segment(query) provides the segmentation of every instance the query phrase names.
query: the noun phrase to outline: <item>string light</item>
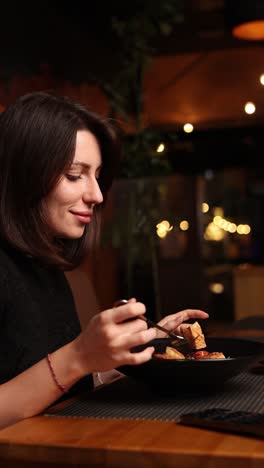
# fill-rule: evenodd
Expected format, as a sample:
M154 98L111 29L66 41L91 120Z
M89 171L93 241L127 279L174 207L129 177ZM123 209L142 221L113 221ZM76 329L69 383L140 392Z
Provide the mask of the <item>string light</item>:
M212 225L213 224L223 230L232 234L236 233L236 232L240 235L248 235L251 231L251 227L247 224L240 224L237 226L236 224L229 221L218 215L214 216Z
M203 203L202 204L202 211L203 213L207 213L209 210L209 205L205 202Z
M194 128L192 124L190 123L185 123L183 127L183 129L185 133L189 133L193 132Z
M245 112L250 115L254 113L255 113L256 109L256 107L254 103L249 101L249 102L246 103L244 107Z
M224 238L226 234L221 228L212 222L210 223L209 223L205 230L204 237L205 240L212 241L222 241Z
M166 220L164 220L162 221L156 225L156 232L159 238L165 238L169 232L173 229L173 226Z
M165 150L165 146L162 142L158 147L156 151L158 152L156 153L161 153Z
M221 283L217 283L218 282L214 283L211 283L209 286L210 293L211 292L215 294L222 294L224 291L224 285Z
M189 222L185 220L184 220L180 222L179 226L181 230L185 231L189 229Z

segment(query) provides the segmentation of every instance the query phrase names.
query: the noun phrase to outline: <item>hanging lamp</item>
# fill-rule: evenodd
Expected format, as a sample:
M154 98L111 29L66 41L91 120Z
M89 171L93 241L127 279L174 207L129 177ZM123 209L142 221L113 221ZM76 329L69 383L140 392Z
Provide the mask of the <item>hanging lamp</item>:
M264 0L227 0L226 3L228 18L231 25L232 30L232 34L235 38L244 40L255 41L259 41L264 40Z

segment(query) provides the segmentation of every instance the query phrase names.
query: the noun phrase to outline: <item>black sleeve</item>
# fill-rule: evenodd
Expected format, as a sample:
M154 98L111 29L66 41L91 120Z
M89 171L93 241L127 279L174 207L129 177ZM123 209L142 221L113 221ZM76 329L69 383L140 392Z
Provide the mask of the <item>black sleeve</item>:
M5 382L8 378L8 365L10 354L10 350L8 350L8 315L9 295L8 280L7 282L6 272L0 266L0 383Z

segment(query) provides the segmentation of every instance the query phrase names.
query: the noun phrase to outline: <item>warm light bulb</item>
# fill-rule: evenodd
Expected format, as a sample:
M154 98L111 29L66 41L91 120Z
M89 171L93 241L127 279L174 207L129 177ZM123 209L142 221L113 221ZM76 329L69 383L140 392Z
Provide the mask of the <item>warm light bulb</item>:
M213 222L215 225L219 225L222 219L222 217L218 215L216 215L215 217L214 215Z
M202 211L203 213L207 213L209 210L209 205L205 202L203 203L202 204Z
M254 103L252 102L247 102L244 107L245 112L248 114L253 114L255 112L256 108Z
M217 282L209 284L209 288L210 292L214 293L215 294L222 294L224 291L224 285L222 283L218 283Z
M209 223L205 230L204 236L205 240L210 241L222 241L226 235L226 232L223 230L218 226L212 222L210 223Z
M163 226L167 229L166 230L170 228L170 224L167 220L163 220L163 221L156 226L158 226L162 225Z
M179 226L181 230L185 231L189 229L189 225L188 221L184 220L182 221L181 221Z
M264 39L264 22L260 14L260 18L258 19L251 18L245 19L234 27L232 31L233 36L238 39L256 41L260 41ZM255 12L260 8L262 8L261 2L261 0L254 1L244 1L238 2L240 1L232 2L238 5L239 17L240 15L240 8L242 7L241 12L242 10L242 19L245 15L250 17L250 10L253 9L255 17ZM242 3L242 6L239 4ZM255 4L258 3L258 6Z
M251 232L251 229L249 225L245 224L243 227L243 234L247 235L248 234Z
M163 152L165 148L165 146L162 142L158 147L156 151L159 153Z
M260 83L264 86L264 74L262 74L259 79Z
M230 223L229 227L228 228L228 232L233 233L235 233L237 229L237 227L235 223Z
M185 123L183 127L184 132L189 133L193 132L194 127L193 126L191 123Z

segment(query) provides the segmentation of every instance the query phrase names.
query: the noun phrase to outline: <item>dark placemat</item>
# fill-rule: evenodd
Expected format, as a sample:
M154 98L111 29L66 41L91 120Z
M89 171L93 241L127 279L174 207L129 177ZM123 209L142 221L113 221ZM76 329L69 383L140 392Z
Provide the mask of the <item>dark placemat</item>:
M55 412L51 409L46 411L45 415L52 416L87 417L104 418L129 419L173 420L184 413L219 407L228 409L239 410L252 411L260 413L264 413L264 377L263 368L259 374L256 368L256 373L248 372L243 373L224 384L222 388L214 392L200 393L178 391L176 392L157 392L131 379L126 377L116 381L111 384L81 396L76 401L72 402L66 407Z

